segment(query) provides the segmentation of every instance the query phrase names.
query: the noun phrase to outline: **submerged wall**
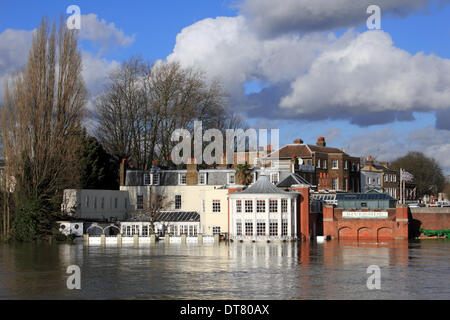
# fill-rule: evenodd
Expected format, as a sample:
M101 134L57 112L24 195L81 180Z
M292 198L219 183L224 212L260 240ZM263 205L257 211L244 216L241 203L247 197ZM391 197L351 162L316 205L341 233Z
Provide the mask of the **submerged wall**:
M425 207L421 208L409 208L410 232L410 237L416 237L420 235L419 229L434 230L446 229L450 229L450 207Z

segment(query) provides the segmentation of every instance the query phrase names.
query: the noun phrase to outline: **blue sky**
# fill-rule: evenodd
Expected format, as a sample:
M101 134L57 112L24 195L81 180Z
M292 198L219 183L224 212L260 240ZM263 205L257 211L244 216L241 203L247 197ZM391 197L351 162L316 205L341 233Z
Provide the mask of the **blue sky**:
M296 138L301 138L308 143L314 143L319 136L325 136L330 145L346 148L352 155L365 156L371 154L382 160L390 160L413 150L420 150L437 159L446 172L450 174L450 100L444 102L450 87L448 72L450 53L450 1L410 0L378 1L382 7L381 34L370 33L365 25L366 12L355 18L354 8L337 8L336 22L313 23L322 20L327 8L314 8L304 0L298 0L299 5L280 12L282 19L271 20L270 0L216 1L210 0L178 1L27 1L19 0L4 2L0 14L0 80L23 62L26 56L16 57L21 50L18 30L30 31L38 26L42 15L57 19L69 5L77 4L81 9L82 15L95 14L91 21L92 34L104 27L109 38L100 33L82 38L81 47L89 62L90 70L86 70L87 85L91 87L93 97L98 94L106 74L123 60L134 54L139 54L152 61L169 59L179 60L188 67L195 63L212 77L224 74L224 86L231 95L232 107L247 117L250 125L263 128L280 128L280 144L290 143ZM381 80L371 82L370 77L354 79L333 58L341 54L350 61L363 59L374 60L363 67L375 73L381 68L370 69L370 65L388 66L378 74ZM349 51L355 46L369 46L375 42L380 45L380 52L366 52L358 56ZM353 101L364 95L373 95L370 103L347 107ZM386 95L380 93L385 81L389 87L405 91L406 97L394 90ZM351 87L350 100L332 91L341 92ZM311 17L304 15L303 7L317 9ZM358 84L366 81L375 87L373 91L364 87L358 88ZM348 82L348 86L342 85L342 80L326 82L335 76ZM30 37L26 34L21 34L25 46ZM282 6L284 1L279 1L272 6ZM327 69L332 70L329 75L322 75ZM400 73L404 73L405 77L396 77ZM382 101L377 104L377 94Z

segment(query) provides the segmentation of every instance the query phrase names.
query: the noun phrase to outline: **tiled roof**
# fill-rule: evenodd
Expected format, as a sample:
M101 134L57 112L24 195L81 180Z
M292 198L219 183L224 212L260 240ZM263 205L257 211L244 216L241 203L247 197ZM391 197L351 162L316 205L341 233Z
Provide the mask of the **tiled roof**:
M327 147L323 147L315 145L308 145L308 146L311 150L311 151L315 152L330 153L339 153L344 154L346 153L337 148Z
M237 194L286 194L289 192L283 191L285 190L280 189L270 182L269 178L265 175L261 175L255 183L248 188L242 191L234 193Z
M340 201L347 200L396 200L387 194L383 193L340 193L336 195L336 200Z
M313 152L328 153L334 153L347 154L341 150L337 148L327 147L323 147L315 145L299 144L291 144L283 147L269 155L268 158L289 159L293 157L311 157Z

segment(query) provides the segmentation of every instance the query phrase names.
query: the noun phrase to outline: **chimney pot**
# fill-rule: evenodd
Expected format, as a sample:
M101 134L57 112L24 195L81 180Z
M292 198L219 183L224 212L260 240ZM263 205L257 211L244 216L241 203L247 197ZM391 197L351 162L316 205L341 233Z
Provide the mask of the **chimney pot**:
M303 140L301 139L295 139L294 142L294 144L303 144Z
M316 146L324 147L326 146L326 142L324 137L319 137L316 144L318 145Z

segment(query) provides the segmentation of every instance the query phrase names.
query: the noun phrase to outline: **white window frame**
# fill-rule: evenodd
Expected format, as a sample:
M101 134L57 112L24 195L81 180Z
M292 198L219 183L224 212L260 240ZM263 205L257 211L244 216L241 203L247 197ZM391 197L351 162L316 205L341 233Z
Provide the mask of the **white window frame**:
M207 173L199 173L199 181L198 179L199 185L207 185ZM202 183L201 181L203 177L204 181Z
M332 190L339 190L339 178L332 178ZM334 183L334 180L336 183L335 187L333 181Z
M265 213L266 209L266 200L263 200L260 199L256 200L256 209L257 213Z
M321 168L321 159L317 159L317 163L316 167L319 168Z
M230 185L234 185L236 182L236 178L235 173L229 172L227 175L227 184ZM231 175L233 178L233 182L231 182Z
M332 159L332 169L339 169L339 161L336 159Z
M272 184L277 185L275 184L279 183L279 172L274 172L270 173L270 180ZM276 181L275 183L273 178L276 174Z
M236 213L242 213L242 200L236 200L235 204L236 206Z
M178 176L178 184L181 185L186 185L186 173L179 173ZM183 178L184 176L184 183L182 182Z

